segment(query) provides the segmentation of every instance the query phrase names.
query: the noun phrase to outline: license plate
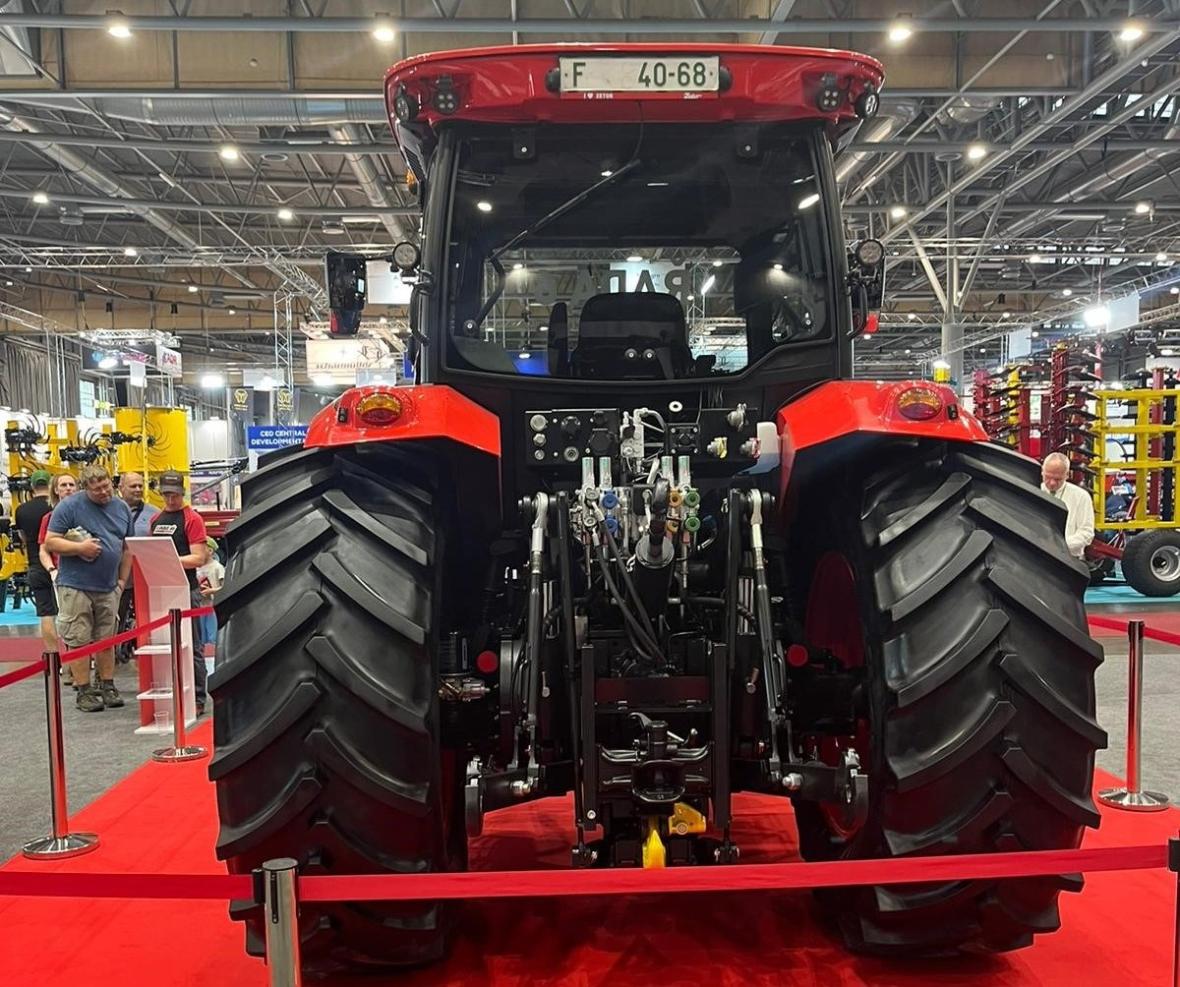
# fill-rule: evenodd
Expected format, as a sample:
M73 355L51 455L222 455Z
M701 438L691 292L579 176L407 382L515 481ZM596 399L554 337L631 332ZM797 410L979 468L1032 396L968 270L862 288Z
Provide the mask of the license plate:
M670 95L676 98L700 98L707 95L715 96L719 89L719 58L715 56L693 57L617 58L612 57L560 58L560 89L563 96L590 98L640 97L647 95Z

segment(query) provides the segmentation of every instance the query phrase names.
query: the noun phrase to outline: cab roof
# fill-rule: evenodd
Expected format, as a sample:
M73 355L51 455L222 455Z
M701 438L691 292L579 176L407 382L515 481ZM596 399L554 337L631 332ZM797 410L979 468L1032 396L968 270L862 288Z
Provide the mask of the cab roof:
M780 46L686 43L586 44L567 43L490 47L428 53L397 62L385 75L385 95L388 114L396 135L400 124L435 127L450 120L526 125L540 123L591 123L751 121L762 122L814 120L827 124L833 137L877 105L871 94L879 92L883 79L883 65L869 56L849 51ZM570 59L718 57L720 84L716 92L562 92L560 59ZM395 113L399 94L403 116Z

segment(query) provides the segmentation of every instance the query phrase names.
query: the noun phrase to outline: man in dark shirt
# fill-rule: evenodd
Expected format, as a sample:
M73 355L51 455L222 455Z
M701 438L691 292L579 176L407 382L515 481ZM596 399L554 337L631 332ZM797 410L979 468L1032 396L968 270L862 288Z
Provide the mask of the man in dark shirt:
M159 475L157 489L165 501L164 510L153 517L151 523L151 535L172 538L190 586L190 606L198 608L207 605L198 588L197 570L208 561L207 535L204 520L192 507L185 504L185 476L177 471L165 471ZM198 617L193 619L192 635L194 666L194 690L198 715L203 714L206 703L206 665Z
M39 556L40 541L39 537L42 519L51 512L48 497L51 474L44 470L37 470L29 477L33 497L19 505L14 513L14 523L20 532L28 563L28 584L34 599L36 613L40 619L44 646L47 651L57 650L57 639L54 621L58 611L52 579L41 564Z

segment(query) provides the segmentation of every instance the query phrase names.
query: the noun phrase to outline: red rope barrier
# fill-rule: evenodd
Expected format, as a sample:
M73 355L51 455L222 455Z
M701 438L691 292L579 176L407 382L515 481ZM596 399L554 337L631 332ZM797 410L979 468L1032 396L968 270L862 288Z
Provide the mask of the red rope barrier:
M181 611L182 618L200 617L201 616L210 615L214 613L214 607L209 606L202 607Z
M1121 621L1099 616L1092 615L1088 617L1088 624L1092 627L1126 632L1128 625L1128 621Z
M24 667L15 671L0 676L0 689L15 683L35 676L42 673L45 668L44 660L39 660L33 664Z
M490 872L433 874L308 876L299 878L299 896L302 901L404 901L415 900L536 897L800 889L826 887L1025 877L1082 872L1166 869L1168 849L1164 844L1056 851L1031 851L892 859L652 869L614 869ZM0 896L127 898L176 898L227 899L252 897L252 881L248 875L154 875L0 872Z
M0 896L109 898L230 900L253 897L251 875L167 875L0 872Z
M1100 616L1088 616L1088 622L1091 627L1120 631L1126 633L1128 626L1128 621L1118 620ZM1144 626L1144 637L1172 644L1180 645L1180 634L1160 630L1149 626Z
M1180 635L1170 632L1159 630L1145 625L1144 632L1145 637L1164 642L1174 644L1180 644Z
M165 615L146 624L136 626L126 631L79 648L60 652L60 659L63 664L69 663L137 638L150 631L169 624L169 616Z

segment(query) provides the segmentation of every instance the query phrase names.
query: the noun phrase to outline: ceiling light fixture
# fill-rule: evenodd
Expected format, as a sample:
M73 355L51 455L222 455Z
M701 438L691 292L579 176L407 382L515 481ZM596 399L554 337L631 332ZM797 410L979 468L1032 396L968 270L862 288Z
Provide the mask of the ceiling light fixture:
M490 213L493 208L491 203L485 200L481 200L476 203L476 208L483 213Z
M198 293L199 289L197 285L193 284L189 284L187 288L188 293L193 294Z
M718 268L723 265L723 261L719 259L715 259L712 263L713 268Z
M123 255L127 257L136 257L138 254L138 250L133 246L128 246L123 249Z
M783 265L780 261L773 264L773 269L776 271L783 271Z
M32 201L38 205L47 205L50 201L47 193L43 191L37 191L32 196Z
M132 36L132 32L126 19L120 14L115 13L108 19L107 28L108 34L113 37L122 40L128 39Z
M974 162L982 160L988 153L987 145L977 142L969 145L966 152L967 159Z
M811 193L800 200L798 204L798 209L802 211L815 205L820 199L819 193Z
M914 321L917 319L917 315L913 312L907 313L907 321Z
M1061 293L1063 297L1070 297L1072 294L1072 289L1068 288L1064 288Z
M396 34L392 23L388 16L378 16L372 34L375 40L381 43L386 44L394 42Z
M888 29L887 36L888 40L891 44L898 45L903 44L912 37L913 31L911 18L907 15L900 15Z
M1150 213L1152 209L1152 202L1145 200L1137 201L1134 207L1134 212L1139 215L1144 215Z
M1145 33L1143 26L1139 23L1134 21L1128 21L1122 28L1118 35L1118 40L1123 43L1130 44L1142 39Z
M643 262L644 258L640 255L636 254L630 254L626 259L628 263L639 263Z
M890 208L890 217L895 220L903 219L907 214L906 206L898 204Z
M1155 261L1159 263L1165 263L1168 261L1168 257L1167 253L1161 251L1156 253L1155 257Z
M288 222L294 219L294 213L290 208L282 207L277 212L277 218L281 221Z
M224 144L219 149L219 157L223 160L229 162L237 161L240 157L238 148L231 144Z

